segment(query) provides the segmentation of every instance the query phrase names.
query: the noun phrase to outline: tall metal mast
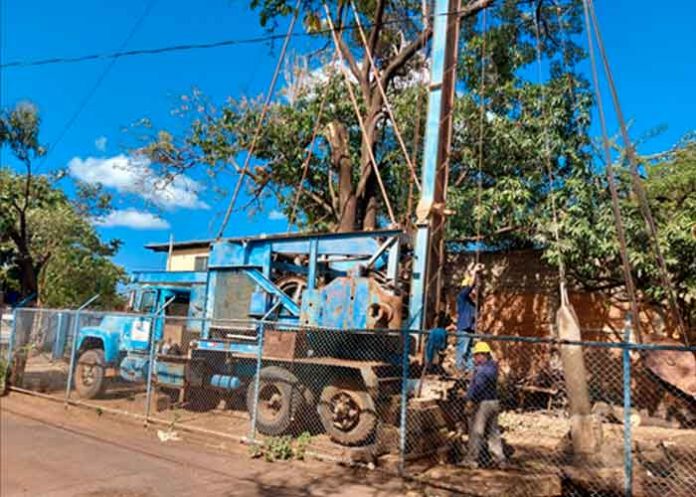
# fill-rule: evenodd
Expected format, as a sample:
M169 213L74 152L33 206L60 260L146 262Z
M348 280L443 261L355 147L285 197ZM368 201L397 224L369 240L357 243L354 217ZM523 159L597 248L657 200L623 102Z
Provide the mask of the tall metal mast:
M409 328L415 330L431 326L433 317L441 305L442 273L445 262L444 230L446 221L445 210L452 132L452 111L454 103L458 49L460 0L435 0L432 46L431 73L422 170L422 192L416 211L416 231L409 306Z

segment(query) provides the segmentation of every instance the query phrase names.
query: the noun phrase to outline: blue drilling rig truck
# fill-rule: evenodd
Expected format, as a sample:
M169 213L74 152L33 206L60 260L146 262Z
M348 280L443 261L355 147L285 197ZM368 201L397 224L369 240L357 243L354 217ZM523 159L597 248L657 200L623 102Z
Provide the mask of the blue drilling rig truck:
M225 392L245 392L250 410L258 393L257 428L264 434L277 435L294 431L302 408L315 404L323 427L332 440L346 446L361 445L373 440L378 422L398 423L394 400L401 393L403 368L409 366L402 351L409 331L428 327L439 304L444 254L445 197L455 73L444 69L456 65L458 16L449 15L449 0L437 0L433 26L431 77L419 200L414 224L407 229L397 228L365 232L284 235L210 240L207 270L193 273L162 272L137 274L132 309L155 316L149 320L124 316L79 332L77 346L76 390L87 398L103 392L103 370L116 366L123 378L133 380L153 374L159 389L188 402L216 404ZM178 315L182 331L167 350L155 352L150 343L164 341L167 323ZM256 378L258 360L263 366Z

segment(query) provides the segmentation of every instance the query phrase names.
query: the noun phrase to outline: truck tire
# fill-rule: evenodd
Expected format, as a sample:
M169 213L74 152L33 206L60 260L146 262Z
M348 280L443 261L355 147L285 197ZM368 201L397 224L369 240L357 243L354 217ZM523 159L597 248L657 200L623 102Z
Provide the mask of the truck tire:
M296 416L302 404L301 382L289 371L281 367L271 366L264 368L260 371L259 391L259 400L257 410L257 430L265 435L275 436L291 432L298 424ZM252 417L255 403L255 377L249 384L247 391L247 409Z
M333 441L339 444L347 446L354 446L363 445L370 442L374 437L377 424L377 415L372 398L366 391L358 389L347 389L331 385L323 389L318 407L319 416L326 432Z
M81 354L78 360L75 372L75 388L79 396L84 399L92 399L101 396L105 391L107 382L105 376L106 364L103 350L99 349L89 349Z

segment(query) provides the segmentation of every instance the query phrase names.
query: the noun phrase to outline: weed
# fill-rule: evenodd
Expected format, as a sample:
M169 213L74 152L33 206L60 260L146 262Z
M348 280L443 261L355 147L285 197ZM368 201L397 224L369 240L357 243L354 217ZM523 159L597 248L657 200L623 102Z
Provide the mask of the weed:
M301 460L305 460L306 450L311 442L311 437L310 433L305 431L297 438L295 447L294 451L296 459Z
M249 448L250 457L255 458L263 457L265 461L270 462L295 459L300 460L305 460L307 447L311 442L311 435L307 432L305 432L295 439L288 435L272 437L268 439L262 444L254 444Z
M2 394L5 390L6 383L9 369L9 365L4 358L0 358L0 394Z

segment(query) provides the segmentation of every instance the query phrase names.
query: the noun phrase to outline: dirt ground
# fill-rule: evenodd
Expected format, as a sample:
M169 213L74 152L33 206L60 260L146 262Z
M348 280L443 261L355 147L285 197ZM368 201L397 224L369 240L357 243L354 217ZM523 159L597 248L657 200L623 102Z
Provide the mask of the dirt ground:
M198 438L182 433L180 441L161 442L157 436L157 428L145 428L112 416L78 408L64 409L63 405L14 392L0 401L1 479L0 495L4 497L33 496L131 497L204 495L209 496L322 496L326 495L368 497L443 495L407 484L396 478L386 476L379 472L341 467L312 460L270 463L250 458L247 447L237 443Z
M602 469L579 470L573 467L564 450L567 446L568 418L557 413L541 411L527 412L506 411L499 416L503 436L511 451L511 467L504 472L488 470L468 471L456 468L443 459L408 461L406 467L408 475L439 485L437 495L443 495L442 485L446 489L466 489L477 495L522 495L583 495L566 489L569 479L577 480L586 488L594 489L621 488L623 480L623 425L604 423L602 429L604 441ZM664 497L683 497L696 495L696 430L684 430L639 426L633 429L635 454L634 477L640 491L634 494ZM169 409L158 412L153 408L149 414L183 434L186 426L226 435L226 442L220 437L212 444L237 453L245 470L259 462L249 460L247 449L238 442L250 434L250 421L241 395L219 404L218 408L203 413L181 408ZM61 416L61 422L75 422L102 425L104 419L123 424L124 417L113 419L105 414L113 410L144 416L146 409L145 386L122 383L110 388L105 398L89 401L92 411L71 408L67 416L61 405L41 400L42 405L48 404L47 410ZM63 399L67 367L59 362L50 362L39 356L29 360L24 386L59 399ZM308 449L334 460L350 460L355 455L331 442L320 429L313 435ZM341 469L326 462L314 467L315 460L311 464L320 479L343 481L352 473L357 483L364 483L364 476L382 474L380 470L364 472ZM394 472L398 458L391 456L374 461L379 468ZM143 432L128 424L118 432L122 440L130 440ZM300 463L275 463L272 473L279 467L286 468ZM409 487L400 487L395 495L403 495L404 491L416 491ZM144 432L151 439L157 427ZM23 395L29 405L37 400ZM301 463L302 472L306 472L309 463ZM392 495L388 493L368 493L367 495ZM398 481L382 476L394 484ZM142 422L130 420L139 427ZM203 445L212 445L209 438ZM193 435L185 435L188 442Z

